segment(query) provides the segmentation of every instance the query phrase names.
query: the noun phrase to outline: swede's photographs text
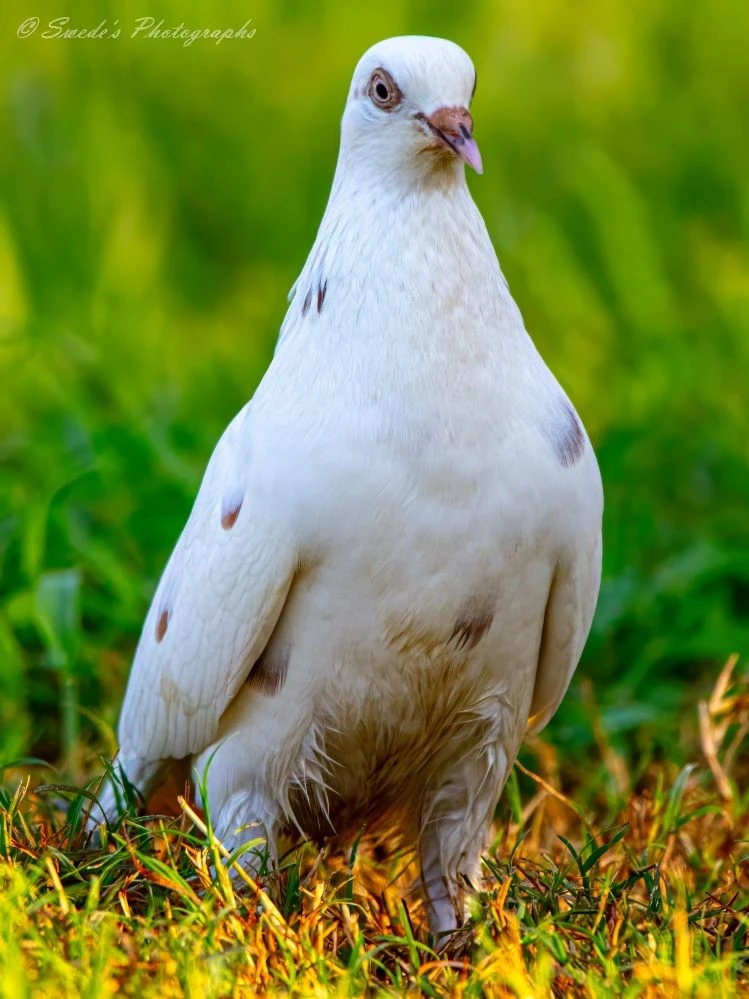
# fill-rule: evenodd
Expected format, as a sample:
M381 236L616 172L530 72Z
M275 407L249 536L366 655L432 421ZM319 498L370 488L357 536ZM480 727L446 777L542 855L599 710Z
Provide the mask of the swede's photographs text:
M37 16L30 16L18 24L17 33L19 38L39 37L48 40L115 40L120 38L179 41L185 48L198 41L210 41L217 45L228 40L246 40L254 38L257 29L250 18L237 27L227 26L194 26L180 22L176 24L149 16L143 16L135 19L129 24L122 24L119 19L110 20L104 19L95 25L83 25L73 22L69 16L56 17L45 23Z

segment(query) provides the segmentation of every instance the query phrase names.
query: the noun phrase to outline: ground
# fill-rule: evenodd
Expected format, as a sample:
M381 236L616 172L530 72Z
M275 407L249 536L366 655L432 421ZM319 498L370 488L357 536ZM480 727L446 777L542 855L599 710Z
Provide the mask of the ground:
M589 777L598 795L582 786L566 788L564 754L538 737L527 748L536 770L517 764L500 809L470 925L439 954L422 924L420 902L410 891L411 857L360 841L335 856L298 843L284 858L282 873L260 885L226 876L208 820L181 795L148 804L171 815L130 817L95 848L86 849L80 821L88 798L68 786L38 783L39 768L29 766L5 772L0 824L0 997L200 996L309 995L546 996L749 996L749 890L746 761L740 754L749 723L749 679L736 679L733 659L720 675L711 698L694 706L700 720L693 762L679 771L667 761L653 762L635 780L621 756L600 736L600 772Z

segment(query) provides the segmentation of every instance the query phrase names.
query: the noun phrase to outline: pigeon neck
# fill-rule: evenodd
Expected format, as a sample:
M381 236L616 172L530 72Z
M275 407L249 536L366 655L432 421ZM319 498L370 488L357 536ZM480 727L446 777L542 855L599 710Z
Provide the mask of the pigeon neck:
M467 189L464 164L456 157L442 158L426 157L404 158L398 155L367 156L365 150L349 149L345 145L340 152L331 192L331 202L340 194L350 198L361 198L365 191L372 198L383 204L392 199L398 200L416 193L428 197L430 193L438 191L447 193Z
M364 184L362 175L339 167L314 246L292 291L292 302L282 329L281 340L303 329L319 343L375 337L382 343L411 337L419 344L454 339L456 324L471 330L491 330L516 324L516 313L483 220L467 188L461 163L450 176L410 179L410 183L383 183L381 178Z
M317 237L305 269L314 263L343 278L369 272L367 281L377 281L378 276L389 285L415 263L421 275L431 271L462 269L476 253L487 253L496 261L483 222L467 187L463 165L456 161L449 168L427 174L413 171L405 178L397 171L377 177L339 167ZM420 247L424 258L417 256Z

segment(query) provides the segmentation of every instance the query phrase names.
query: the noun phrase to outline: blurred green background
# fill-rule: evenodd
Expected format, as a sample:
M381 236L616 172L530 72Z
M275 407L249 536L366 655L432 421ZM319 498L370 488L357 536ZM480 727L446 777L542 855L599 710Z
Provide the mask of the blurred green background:
M425 33L448 36L467 48L479 71L473 112L486 173L469 181L529 330L583 417L598 451L606 492L604 582L595 626L573 689L554 725L560 749L592 753L594 717L634 761L688 745L695 703L730 652L749 652L749 407L749 58L749 5L742 0L651 0L406 2L393 6L248 0L237 3L11 3L0 14L0 456L0 762L30 755L73 763L79 734L90 747L105 745L97 719L113 725L148 599L189 510L210 452L222 429L253 392L271 356L289 289L304 262L325 205L336 159L338 124L353 67L366 47L388 34ZM139 15L195 27L237 27L252 17L253 40L181 42L128 37ZM65 16L74 28L121 27L119 39L45 39L39 36L50 18ZM20 40L16 28L32 14L43 22L35 34Z

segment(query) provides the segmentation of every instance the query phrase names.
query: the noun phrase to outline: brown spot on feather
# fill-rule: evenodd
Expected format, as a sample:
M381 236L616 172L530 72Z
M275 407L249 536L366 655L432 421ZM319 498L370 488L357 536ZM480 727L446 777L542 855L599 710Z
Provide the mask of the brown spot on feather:
M574 411L569 404L565 404L563 419L555 429L553 443L556 455L561 465L566 468L572 467L580 461L585 449L585 433Z
M317 299L317 309L318 315L322 310L323 305L327 289L327 278L322 285L318 286Z
M232 529L237 520L242 507L243 499L242 497L237 504L230 508L222 511L221 522L222 527L226 530Z
M418 651L430 657L442 655L447 647L451 646L453 651L465 652L470 651L480 642L490 629L493 621L493 601L483 597L474 597L466 602L448 638L444 627L426 626L420 625L416 614L412 612L387 624L387 642L403 654Z
M276 696L282 689L286 680L290 655L290 650L287 646L273 653L268 653L267 648L256 662L247 678L246 683L249 687L268 697Z
M307 293L304 300L301 311L302 317L306 316L309 311L312 299L312 289L310 288Z
M493 613L486 612L472 613L469 606L466 613L457 620L448 643L454 643L456 649L463 651L470 651L479 643L489 630L493 621Z
M158 619L155 631L155 635L157 643L161 643L166 634L169 622L170 613L168 609L163 609Z

